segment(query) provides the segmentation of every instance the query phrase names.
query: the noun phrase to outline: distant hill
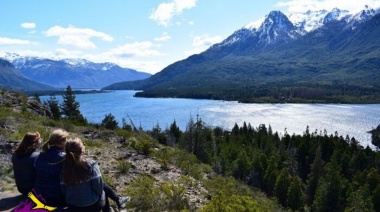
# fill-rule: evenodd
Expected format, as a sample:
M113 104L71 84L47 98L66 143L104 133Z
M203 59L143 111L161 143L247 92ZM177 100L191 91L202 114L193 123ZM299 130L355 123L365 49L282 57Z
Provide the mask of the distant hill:
M0 89L3 89L15 91L31 91L50 90L54 90L56 89L52 87L41 83L38 83L26 78L17 70L15 68L11 63L5 60L1 59L0 60Z
M151 76L151 74L136 71L132 69L124 68L112 63L96 63L82 59L70 59L54 60L45 58L29 57L24 57L16 54L8 53L2 56L3 58L9 60L20 72L22 74L32 80L59 88L66 88L68 84L73 88L89 88L94 89L99 88L118 82L124 81L139 80L147 78Z
M354 14L336 9L329 11L320 11L286 15L279 11L274 11L268 14L260 26L247 26L237 31L222 42L211 47L203 53L191 56L184 60L171 64L160 72L145 80L130 82L116 83L104 89L134 89L143 91L135 96L154 97L163 96L236 100L247 102L300 102L307 101L330 102L380 102L380 48L379 44L380 20L379 11L366 7L362 12Z

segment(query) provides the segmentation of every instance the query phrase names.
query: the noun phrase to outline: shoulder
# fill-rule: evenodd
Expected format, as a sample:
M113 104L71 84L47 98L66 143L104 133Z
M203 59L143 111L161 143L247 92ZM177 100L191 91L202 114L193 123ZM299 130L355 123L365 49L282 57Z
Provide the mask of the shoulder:
M91 159L86 159L87 162L90 167L95 168L99 168L99 166L97 162L95 160Z
M91 168L93 177L101 177L101 174L100 169L98 164L95 160L91 159L87 159L87 162Z

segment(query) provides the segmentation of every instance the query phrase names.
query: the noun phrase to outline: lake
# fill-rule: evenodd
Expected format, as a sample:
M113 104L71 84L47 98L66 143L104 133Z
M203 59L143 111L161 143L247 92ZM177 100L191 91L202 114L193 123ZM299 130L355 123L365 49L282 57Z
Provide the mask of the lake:
M124 91L112 91L107 93L85 94L80 94L76 95L76 99L80 104L80 110L90 123L100 123L104 119L105 115L110 113L115 116L120 125L124 117L129 125L129 116L137 127L140 126L145 130L150 130L158 124L163 129L169 128L170 124L175 120L179 127L184 130L191 117L196 120L197 114L208 125L213 127L219 126L230 131L236 122L241 127L244 122L249 123L256 128L261 124L270 125L273 131L276 131L283 136L285 129L290 134L301 134L305 131L307 126L309 126L310 132L327 130L329 135L338 132L338 135L354 137L365 147L368 145L372 147L371 142L371 137L368 131L377 127L380 123L380 104L247 104L234 101L202 100L169 98L139 98L133 97L136 91L122 90ZM48 100L49 96L40 96L42 101ZM56 96L58 101L62 103L62 96Z

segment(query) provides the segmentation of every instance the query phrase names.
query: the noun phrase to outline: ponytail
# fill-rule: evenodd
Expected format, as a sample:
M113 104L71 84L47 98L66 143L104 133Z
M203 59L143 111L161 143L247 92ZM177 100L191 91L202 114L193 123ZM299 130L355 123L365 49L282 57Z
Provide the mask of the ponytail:
M73 185L85 180L89 179L91 176L91 168L87 161L83 156L83 152L82 151L84 148L82 141L78 138L73 138L75 139L69 139L66 144L65 147L66 154L65 159L63 166L63 182L68 185Z

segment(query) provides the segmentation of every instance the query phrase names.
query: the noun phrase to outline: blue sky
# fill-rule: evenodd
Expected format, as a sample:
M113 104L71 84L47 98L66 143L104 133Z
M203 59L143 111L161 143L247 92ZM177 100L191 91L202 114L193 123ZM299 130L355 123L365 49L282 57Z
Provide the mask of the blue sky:
M24 56L36 56L50 58L82 58L97 62L112 62L122 66L153 74L158 72L172 63L184 59L193 54L202 52L213 44L220 42L237 30L252 22L259 20L273 10L280 10L284 12L303 12L309 10L330 9L337 7L341 9L356 10L364 8L365 4L376 7L380 5L380 0L284 0L280 1L276 0L32 0L0 0L1 15L0 20L0 52L8 52L17 53Z

